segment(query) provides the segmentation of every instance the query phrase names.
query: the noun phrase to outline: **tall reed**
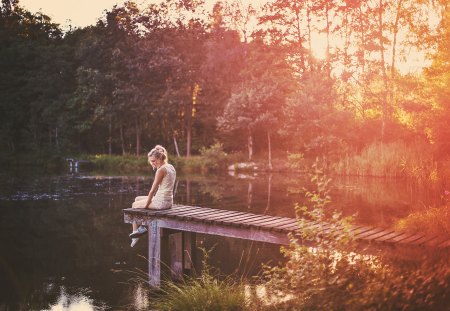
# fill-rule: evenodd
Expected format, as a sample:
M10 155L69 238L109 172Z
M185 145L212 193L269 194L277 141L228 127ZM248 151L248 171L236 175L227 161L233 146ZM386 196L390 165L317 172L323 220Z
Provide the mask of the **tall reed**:
M406 144L402 142L395 142L386 144L378 143L374 143L362 150L360 154L349 155L338 162L334 165L334 171L339 174L344 175L366 176L387 177L405 177L414 179L420 181L436 181L438 178L437 165L433 158L431 147L427 144L423 143L411 144Z

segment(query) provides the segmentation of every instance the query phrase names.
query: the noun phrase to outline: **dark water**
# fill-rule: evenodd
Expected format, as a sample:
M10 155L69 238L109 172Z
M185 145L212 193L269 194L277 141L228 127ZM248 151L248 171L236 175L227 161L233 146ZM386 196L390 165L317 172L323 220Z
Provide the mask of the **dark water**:
M98 176L87 173L55 174L22 172L1 172L0 178L0 310L137 310L146 306L145 284L136 280L146 280L147 263L145 258L147 254L146 237L134 248L129 247L130 226L123 223L122 209L129 207L135 196L146 194L152 182L152 176ZM307 176L277 174L253 176L207 175L180 175L177 182L175 202L179 203L273 215L294 217L293 204L304 202L304 187L312 189ZM426 206L438 204L440 199L439 190L409 185L401 181L378 179L335 179L332 185L332 207L348 215L357 213L356 222L381 226L389 226L398 219ZM211 254L210 263L225 272L252 275L257 273L262 262L281 260L277 246L234 239L200 236L198 243L208 249L215 247Z

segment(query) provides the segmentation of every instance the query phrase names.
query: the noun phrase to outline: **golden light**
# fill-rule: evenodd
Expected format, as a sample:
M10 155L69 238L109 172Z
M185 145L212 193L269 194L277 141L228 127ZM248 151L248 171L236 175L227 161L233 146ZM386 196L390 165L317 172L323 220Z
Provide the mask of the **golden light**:
M316 33L311 35L312 39L311 40L311 51L314 57L318 59L323 60L326 58L327 40L326 35L323 33Z

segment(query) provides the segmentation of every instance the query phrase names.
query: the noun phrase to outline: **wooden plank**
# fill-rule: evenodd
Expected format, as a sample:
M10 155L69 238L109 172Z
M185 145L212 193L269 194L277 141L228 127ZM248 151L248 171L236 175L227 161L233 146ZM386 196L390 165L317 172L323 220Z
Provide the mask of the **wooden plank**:
M355 233L354 238L358 240L362 239L366 239L366 237L369 237L374 234L380 232L384 230L385 229L379 228L372 228L374 229L361 233L356 234Z
M249 224L249 225L258 227L258 224L263 223L267 223L267 221L273 220L271 216L259 215L257 215L257 217L240 221L238 222L245 224ZM269 228L273 228L271 227L266 227Z
M177 213L181 211L182 209L177 207L177 208L172 207L171 209L159 210L154 209L134 208L125 209L124 211L131 213L142 214L150 216L157 215L168 214L173 213ZM195 210L199 208L197 208L189 208L189 210ZM183 210L185 210L184 207Z
M229 225L225 220L231 217L235 217L241 215L236 212L232 211L234 212L230 212L230 213L213 216L205 217L202 218L201 221L207 223L212 223L218 225Z
M188 220L193 219L200 221L207 221L211 219L233 215L236 215L237 212L232 211L228 211L222 210L224 211L216 210L211 210L207 212L202 212L200 211L192 213L187 213L182 215L178 215L174 218L184 219Z
M412 245L421 245L438 237L436 236L423 236L423 237L410 243Z
M393 232L393 230L385 229L380 232L373 234L369 236L366 236L365 239L368 240L372 241L387 235Z
M233 218L226 219L222 219L222 221L224 224L228 224L232 226L237 226L237 227L241 226L245 227L249 227L251 226L251 222L256 220L260 218L256 215L243 215L241 216L237 216Z
M200 217L215 216L224 214L219 211L211 210L197 210L199 211L194 211L183 213L178 213L176 216L176 218L188 219L195 217Z
M207 209L200 209L196 208L198 209L189 209L177 211L173 211L173 212L169 210L167 213L168 214L173 214L179 217L186 215L202 213L212 213L216 212L215 210Z
M277 244L285 245L289 244L289 240L286 234L282 232L278 232L258 229L254 228L230 227L218 226L214 224L199 222L190 222L174 219L162 219L158 221L159 226L163 228L173 229L192 232L207 234L230 237Z
M350 233L354 236L370 231L374 229L373 227L363 226L361 227L351 228L350 231Z
M376 242L388 242L389 240L397 237L404 234L404 232L399 232L395 231L390 234L380 237L375 239Z
M438 248L446 248L450 247L450 239L447 239L447 240L437 245Z
M391 243L397 243L414 235L415 233L408 232L404 232L404 233L396 237L391 239L388 241L386 242Z
M294 220L294 218L292 223L288 223L284 225L280 225L276 227L280 230L286 231L285 230L293 230L297 229L297 222L298 224L297 220ZM292 228L294 225L295 227L292 229Z
M258 224L258 226L268 228L274 228L274 230L282 230L282 228L281 227L287 224L294 224L298 221L292 219L286 218L285 219L281 219L276 221L269 221Z
M419 240L419 239L424 237L424 234L423 234L420 233L416 234L408 238L404 239L398 242L401 244L409 244L414 241Z
M223 219L227 220L231 217L235 217L249 215L249 213L233 211L233 215L226 215L219 217L214 217L214 222L222 223ZM251 213L250 215L252 215Z
M424 244L424 245L433 247L437 246L442 243L446 241L449 238L447 237L439 236L425 243Z

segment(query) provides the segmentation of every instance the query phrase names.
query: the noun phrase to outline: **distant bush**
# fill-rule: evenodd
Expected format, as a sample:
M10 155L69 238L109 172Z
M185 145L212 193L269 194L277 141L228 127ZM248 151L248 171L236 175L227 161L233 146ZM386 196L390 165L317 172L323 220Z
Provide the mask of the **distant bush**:
M203 159L203 163L204 167L208 170L212 170L225 169L227 165L227 154L223 150L223 146L220 142L216 142L208 148L204 147L200 149L200 153Z
M191 172L202 172L203 168L203 158L200 156L191 156L189 157L180 157L172 158L173 164L175 166L178 171Z
M92 155L84 157L89 161L92 162L95 170L101 170L113 172L117 171L120 172L141 172L150 170L150 165L148 164L147 157L142 156L126 155L125 156L119 155L110 155L102 154L100 155Z

